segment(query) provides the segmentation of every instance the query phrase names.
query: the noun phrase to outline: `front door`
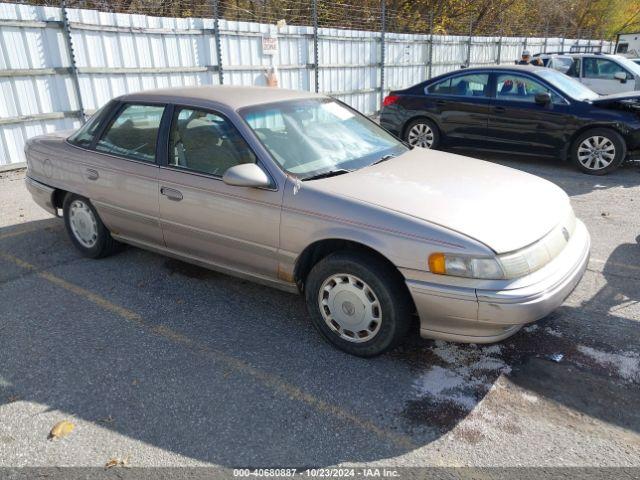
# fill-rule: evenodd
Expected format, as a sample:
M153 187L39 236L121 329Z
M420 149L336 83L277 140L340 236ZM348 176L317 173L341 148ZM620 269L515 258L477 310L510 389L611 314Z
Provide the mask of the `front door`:
M83 167L82 173L87 189L87 195L91 200L108 229L115 235L153 246L165 246L158 218L158 167L156 155L158 133L165 106L161 105L123 104L89 151L85 151L82 159Z
M598 57L583 57L582 82L597 93L604 95L632 91L636 89L634 75L616 62L610 59ZM615 78L615 74L622 75L626 75L624 79Z
M229 186L221 180L227 168L243 163L257 162L256 156L230 121L219 113L187 107L175 107L170 127L167 165L162 167L159 174L160 218L167 248L183 255L240 273L247 273L273 279L277 277L277 250L279 242L279 228L282 193L275 190Z
M570 120L569 110L570 106L567 101L541 83L528 76L517 73L496 73L495 96L491 103L488 121L488 129L487 140L503 149L523 151L536 154L559 155L564 147L567 124ZM552 104L542 105L535 102L535 95L540 92L550 92L552 99Z

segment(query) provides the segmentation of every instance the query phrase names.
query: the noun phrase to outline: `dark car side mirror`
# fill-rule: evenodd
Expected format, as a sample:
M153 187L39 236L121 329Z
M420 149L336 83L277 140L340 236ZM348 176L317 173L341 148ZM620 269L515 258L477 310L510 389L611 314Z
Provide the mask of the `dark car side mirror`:
M551 103L551 97L550 93L546 92L540 92L535 95L535 102L540 105L546 105Z

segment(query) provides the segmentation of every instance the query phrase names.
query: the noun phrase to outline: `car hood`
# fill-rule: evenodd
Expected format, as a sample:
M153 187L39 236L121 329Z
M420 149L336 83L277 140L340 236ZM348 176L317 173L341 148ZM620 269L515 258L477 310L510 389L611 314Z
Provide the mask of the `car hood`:
M564 219L570 206L567 194L554 184L541 178L510 168L464 156L416 148L396 158L343 175L313 181L316 188L388 209L445 227L482 242L499 254L516 250L535 242L550 231Z
M640 90L635 92L625 92L607 95L603 95L599 98L595 100L592 100L592 103L600 105L605 104L609 104L622 101L640 101Z

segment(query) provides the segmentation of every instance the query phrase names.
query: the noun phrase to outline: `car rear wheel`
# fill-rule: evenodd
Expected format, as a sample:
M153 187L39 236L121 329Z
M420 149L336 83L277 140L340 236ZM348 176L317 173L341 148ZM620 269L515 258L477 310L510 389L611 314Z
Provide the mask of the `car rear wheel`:
M604 128L595 128L582 133L574 142L572 146L572 158L575 165L583 172L594 175L604 175L618 168L623 161L626 155L626 147L624 139L616 132L612 130Z
M67 194L63 204L64 220L67 233L75 247L85 256L91 258L101 258L110 255L119 249L117 248L121 245L112 238L109 231L102 222L95 209L89 200L83 197L73 194Z
M399 273L390 266L376 257L358 252L337 252L326 257L316 264L308 275L305 287L306 302L314 325L330 343L349 354L365 357L378 355L395 346L403 339L409 329L411 314L411 301Z
M431 149L435 149L439 146L440 140L440 135L437 126L432 121L422 118L413 121L405 128L405 141L411 146Z

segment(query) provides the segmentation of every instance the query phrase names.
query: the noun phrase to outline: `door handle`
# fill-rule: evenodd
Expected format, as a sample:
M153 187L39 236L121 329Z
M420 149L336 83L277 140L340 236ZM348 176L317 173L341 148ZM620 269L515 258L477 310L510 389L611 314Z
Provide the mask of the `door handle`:
M97 170L93 169L86 169L86 176L88 180L96 181L99 177L99 174Z
M182 200L183 196L181 192L175 189L170 188L166 187L161 187L160 192L162 195L166 196L169 200L178 201Z
M505 107L496 106L498 107L494 107L494 112L499 113L503 113L507 110L506 109Z
M436 100L436 105L445 105L446 103L446 101L444 100Z

